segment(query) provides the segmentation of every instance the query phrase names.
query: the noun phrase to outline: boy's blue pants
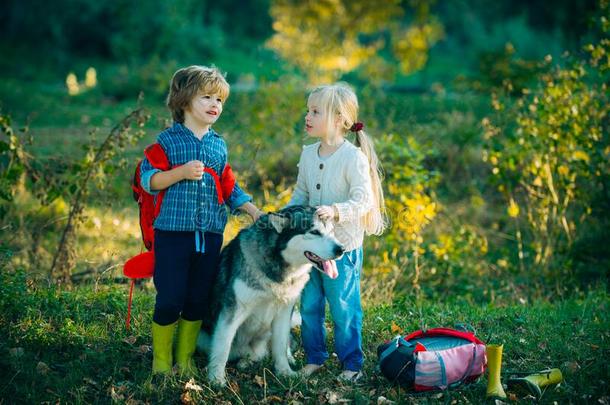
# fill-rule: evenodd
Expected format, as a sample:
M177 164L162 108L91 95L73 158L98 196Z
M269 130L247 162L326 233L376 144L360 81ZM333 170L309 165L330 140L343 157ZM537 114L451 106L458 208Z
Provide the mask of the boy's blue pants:
M336 262L339 275L334 280L319 271L313 269L309 280L304 289L301 297L302 339L305 351L307 364L322 364L329 356L326 349L325 310L326 301L328 301L334 325L335 350L344 370L360 371L363 363L362 338L362 309L360 299L360 275L362 268L363 252L361 247L345 253L341 259Z
M153 321L160 325L168 325L177 321L180 317L186 320L195 321L202 319L204 311L208 310L210 292L218 271L218 264L224 235L210 232L204 232L205 253L199 253L196 248L195 232L165 231L156 229L154 246L155 254L154 284L157 291Z

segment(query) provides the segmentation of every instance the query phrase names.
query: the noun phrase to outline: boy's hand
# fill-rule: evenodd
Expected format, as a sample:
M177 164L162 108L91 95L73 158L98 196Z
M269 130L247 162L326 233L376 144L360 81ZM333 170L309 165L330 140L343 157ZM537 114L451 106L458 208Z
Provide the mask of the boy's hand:
M264 215L265 213L259 210L255 205L250 202L245 202L242 206L238 207L239 210L246 213L251 216L253 222L256 222L260 216Z
M256 222L262 215L266 215L265 214L264 212L257 209L256 211L250 214L252 218L253 222Z
M189 180L199 180L202 178L204 171L204 166L202 162L197 160L192 160L181 166L182 170L183 178Z

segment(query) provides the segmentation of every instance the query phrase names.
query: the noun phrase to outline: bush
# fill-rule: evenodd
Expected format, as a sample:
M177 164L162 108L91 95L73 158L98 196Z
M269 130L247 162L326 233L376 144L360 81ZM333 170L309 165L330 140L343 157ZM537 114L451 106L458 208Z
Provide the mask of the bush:
M604 38L597 44L587 46L588 59L571 61L566 68L556 67L541 77L536 88L522 90L523 95L515 102L501 94L494 98L495 116L483 121L487 146L484 158L490 165L494 176L493 181L505 197L508 206L506 213L513 225L511 231L516 237L515 257L523 272L532 268L548 280L571 279L575 276L573 272L578 255L575 250L579 239L591 237L590 229L595 229L597 224L609 224L608 208L610 180L609 158L610 154L609 121L610 106L608 93L610 41ZM607 276L606 255L601 255L598 269L601 277ZM595 231L599 239L595 242L606 247L609 243L606 235Z

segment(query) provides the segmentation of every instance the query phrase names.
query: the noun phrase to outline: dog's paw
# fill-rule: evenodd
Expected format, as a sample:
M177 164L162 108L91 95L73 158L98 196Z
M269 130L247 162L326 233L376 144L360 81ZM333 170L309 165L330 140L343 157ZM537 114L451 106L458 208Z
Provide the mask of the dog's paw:
M226 386L227 382L224 373L223 374L215 373L209 373L208 376L208 380L209 382L212 386L221 388Z
M298 375L298 373L294 371L290 368L283 368L281 369L276 369L277 374L284 377L297 377Z

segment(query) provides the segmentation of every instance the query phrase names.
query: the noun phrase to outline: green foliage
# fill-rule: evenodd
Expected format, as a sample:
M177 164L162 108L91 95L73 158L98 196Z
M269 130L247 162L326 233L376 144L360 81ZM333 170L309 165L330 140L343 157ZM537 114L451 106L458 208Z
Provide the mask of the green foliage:
M73 181L69 185L68 189L70 194L70 212L51 266L50 274L54 281L63 284L70 285L72 271L75 265L76 233L78 227L84 220L83 212L89 196L93 189L102 190L107 180L106 173L113 173L116 163L115 156L123 150L127 144L135 144L144 134L140 128L133 132L131 127L142 128L149 117L141 107L132 112L113 128L101 144L93 143L87 148L87 152L83 160L75 164L75 170L72 174ZM125 166L125 161L121 160L117 164Z
M442 27L437 19L430 16L428 1L419 1L414 3L414 16L408 25L402 20L404 11L399 1L385 1L381 7L379 2L359 1L294 2L277 0L272 3L270 12L274 20L273 27L276 32L267 44L279 53L282 57L303 70L312 82L323 82L336 79L342 75L360 68L368 80L390 79L397 73L395 66L396 62L403 73L410 73L420 69L426 64L428 49L442 37Z
M546 56L545 60L541 62L529 60L525 60L517 57L515 49L511 43L507 43L502 50L490 51L482 52L479 59L480 80L473 82L472 87L478 90L485 91L491 89L495 89L504 87L508 93L514 96L523 94L523 90L530 86L538 77L549 69L549 64L552 59L550 55Z
M22 176L25 170L24 162L24 148L21 140L14 132L11 125L11 120L9 116L0 113L0 194L0 200L12 201L15 190L22 180ZM0 208L0 219L4 216L5 210Z
M542 270L544 275L550 277L572 277L574 241L582 237L588 238L588 229L596 223L609 224L608 209L610 178L610 144L608 118L610 111L608 93L610 40L605 39L586 48L590 55L589 60L573 61L566 68L557 67L543 75L536 89L523 89L524 95L513 105L510 100L499 96L493 99L497 117L483 120L488 149L483 157L491 164L495 183L509 202L508 215L514 218L518 257L522 270L533 266ZM608 245L608 237L600 235L598 243ZM608 271L602 261L599 269L602 274Z
M323 402L332 397L356 402L375 400L382 396L396 402L427 402L484 403L486 378L456 390L429 394L413 394L392 385L375 370L377 346L398 333L408 333L417 329L443 326L470 325L485 342L504 344L503 373L535 371L555 366L562 370L565 380L559 387L546 389L543 402L569 403L582 401L595 402L605 397L609 374L605 363L608 353L608 300L606 291L598 288L587 294L576 293L565 301L552 303L539 301L506 302L500 306L480 306L458 299L435 301L416 299L413 295L404 296L393 303L366 307L363 326L363 347L366 357L364 365L365 377L359 385L337 385L335 378L341 367L332 357L316 378L306 380L275 377L271 360L267 359L246 371L228 367L231 388L217 389L206 384L204 368L208 359L197 353L194 360L201 373L187 386L188 379L173 376L161 383L151 381L150 325L154 296L151 290L139 288L135 292L132 330L124 329L128 286L82 286L69 292L33 286L21 273L6 272L2 267L0 280L13 288L0 290L0 332L4 337L0 342L0 370L5 382L0 389L0 398L12 402L38 403L48 401L95 403L134 401L171 403L188 400L204 403L237 402L271 402L281 398L308 402ZM298 331L294 334L298 347L295 353L299 368L305 362ZM332 346L332 332L327 343ZM330 317L325 324L331 329Z
M76 229L84 220L84 209L93 190L103 190L113 172L126 165L126 160L116 158L128 145L134 145L144 134L141 130L132 131L132 125L140 129L149 118L142 108L134 111L113 128L102 143L98 144L92 136L92 143L86 146L85 156L73 160L52 158L38 160L32 155L26 152L24 146L14 134L8 117L1 116L2 134L7 140L2 139L0 145L2 162L0 176L6 186L1 193L7 196L0 206L0 218L4 230L16 227L19 233L28 234L25 238L36 242L32 251L34 257L41 235L41 229L33 224L43 225L46 216L42 209L29 218L31 228L24 224L24 210L16 207L17 202L12 202L15 189L19 186L20 204L30 193L39 199L43 206L47 206L60 198L61 204L65 205L64 198L69 201L69 213L51 265L50 274L53 281L71 285L71 273L75 265ZM16 225L11 223L14 218L8 218L7 213L17 216L18 220ZM32 263L40 263L37 258Z
M61 1L51 4L35 0L22 1L10 1L3 7L11 22L3 25L2 30L7 38L32 46L44 45L53 50L48 56L64 65L69 56L95 56L113 60L128 61L145 60L154 55L162 56L166 59L211 57L224 42L224 30L211 18L208 24L203 24L206 12L205 3L193 0L183 0L179 2L169 2L160 0L150 1L135 6L128 1L99 2L88 0L71 0Z
M305 134L303 120L307 96L300 79L286 77L282 81L262 83L255 92L236 92L231 95L224 112L227 118L219 121L218 127L227 140L230 149L232 165L239 170L240 174L253 181L249 183L252 189L264 184L268 187L282 183L286 174L293 174L296 178L296 166Z

